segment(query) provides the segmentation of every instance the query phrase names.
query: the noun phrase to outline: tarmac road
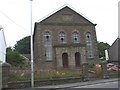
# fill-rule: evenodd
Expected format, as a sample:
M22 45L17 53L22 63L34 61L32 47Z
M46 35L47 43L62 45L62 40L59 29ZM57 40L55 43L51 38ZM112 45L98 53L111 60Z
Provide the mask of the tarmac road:
M114 81L112 82L100 83L91 85L79 86L73 88L118 88L118 84L120 84L120 80L118 83L118 81Z

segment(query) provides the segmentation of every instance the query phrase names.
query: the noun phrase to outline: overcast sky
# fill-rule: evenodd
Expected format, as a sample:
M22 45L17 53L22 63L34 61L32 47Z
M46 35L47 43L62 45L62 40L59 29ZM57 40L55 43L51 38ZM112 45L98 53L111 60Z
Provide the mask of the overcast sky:
M60 8L66 4L67 4L76 10L76 11L81 13L93 22L97 24L96 29L97 36L97 40L101 42L106 42L111 45L118 36L118 1L120 0L33 0L33 25L36 21L37 22L48 15L54 11L55 11ZM14 46L16 42L26 36L30 35L30 0L0 0L0 24L4 29L5 36L6 40L7 46Z

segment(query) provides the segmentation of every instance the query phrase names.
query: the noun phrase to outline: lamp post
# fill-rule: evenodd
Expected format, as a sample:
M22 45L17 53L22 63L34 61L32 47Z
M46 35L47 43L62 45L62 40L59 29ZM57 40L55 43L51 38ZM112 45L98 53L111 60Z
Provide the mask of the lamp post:
M32 28L32 1L34 0L30 0L30 25L31 37L31 87L34 87L34 73L33 60L33 41Z
M120 24L120 0L118 3L118 24ZM118 38L120 38L120 25L118 25Z

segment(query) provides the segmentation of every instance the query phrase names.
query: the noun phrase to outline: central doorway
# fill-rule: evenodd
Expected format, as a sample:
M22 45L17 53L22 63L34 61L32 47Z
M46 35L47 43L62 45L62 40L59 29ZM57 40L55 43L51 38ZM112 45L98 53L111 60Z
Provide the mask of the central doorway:
M77 52L75 54L75 65L76 67L80 67L80 54L81 53Z
M63 53L62 56L62 60L63 68L68 68L68 54L67 53Z

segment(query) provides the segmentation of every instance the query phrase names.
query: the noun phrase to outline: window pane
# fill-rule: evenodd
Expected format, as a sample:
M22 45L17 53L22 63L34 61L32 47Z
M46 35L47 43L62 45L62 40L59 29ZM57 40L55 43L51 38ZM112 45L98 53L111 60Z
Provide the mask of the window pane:
M60 32L59 35L59 39L60 43L65 43L65 33L64 32Z
M79 34L77 32L73 32L72 37L73 43L79 43L80 42L79 39Z
M52 60L52 43L51 36L49 32L45 32L44 35L44 42L45 54L46 60Z

